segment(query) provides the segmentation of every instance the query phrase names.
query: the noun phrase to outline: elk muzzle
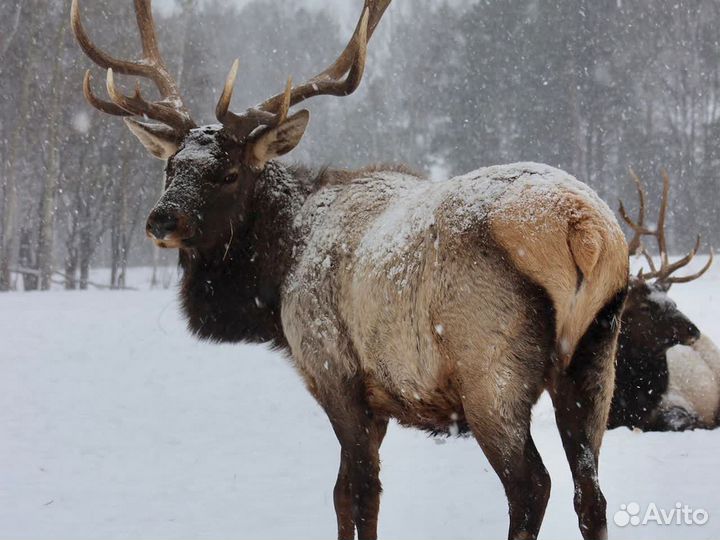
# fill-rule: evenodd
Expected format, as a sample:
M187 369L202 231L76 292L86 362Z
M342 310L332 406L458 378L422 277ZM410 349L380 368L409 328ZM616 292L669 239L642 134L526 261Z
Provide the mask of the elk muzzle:
M155 208L148 218L146 225L146 234L150 238L161 248L179 248L184 245L184 241L190 239L194 234L193 227L190 226L189 221L182 213L176 210L163 208Z
M700 338L701 333L698 327L684 314L676 308L655 323L661 326L666 325L671 329L672 335L671 339L673 344L678 344L687 346L691 346Z
M694 324L688 319L686 322L686 342L690 345L694 344L701 336L701 333L698 327Z

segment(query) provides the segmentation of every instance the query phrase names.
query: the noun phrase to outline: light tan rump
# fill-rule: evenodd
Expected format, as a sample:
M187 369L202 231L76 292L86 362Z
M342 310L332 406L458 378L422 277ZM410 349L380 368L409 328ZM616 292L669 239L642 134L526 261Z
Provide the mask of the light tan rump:
M600 310L626 284L628 273L628 253L624 236L608 207L594 193L578 182L547 183L542 176L533 176L524 181L516 181L492 214L491 229L496 240L508 253L519 270L545 289L552 299L556 312L556 334L558 355L564 367L569 364L580 340Z

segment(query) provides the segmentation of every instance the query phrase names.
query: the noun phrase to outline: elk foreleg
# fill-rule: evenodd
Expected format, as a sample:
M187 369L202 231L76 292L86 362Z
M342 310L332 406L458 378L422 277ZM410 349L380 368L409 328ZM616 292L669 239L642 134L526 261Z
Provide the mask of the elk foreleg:
M381 489L379 476L380 466L379 449L386 432L388 422L387 418L379 418L374 415L363 398L361 387L349 385L340 392L336 393L321 402L330 420L341 447L340 467L334 491L334 501L337 518L339 540L352 540L356 529L360 540L375 540L377 536L377 526Z

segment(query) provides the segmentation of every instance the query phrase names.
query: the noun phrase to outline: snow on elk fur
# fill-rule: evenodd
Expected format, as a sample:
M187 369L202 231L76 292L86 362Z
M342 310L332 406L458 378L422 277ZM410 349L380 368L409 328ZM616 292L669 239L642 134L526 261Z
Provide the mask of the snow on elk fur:
M147 233L159 246L179 249L183 272L181 298L192 331L202 338L220 341L269 342L288 351L308 388L326 412L341 445L340 467L334 494L339 538L376 538L380 491L378 451L390 419L434 432L472 432L505 485L510 509L510 538L534 538L540 529L551 483L530 435L531 408L544 390L549 389L576 487L575 505L584 537L599 538L606 534L605 502L597 478L598 456L612 394L618 322L628 283L628 256L624 237L610 210L590 189L565 173L549 166L527 163L486 168L436 184L401 168L377 166L355 171L323 170L320 174L274 161L298 145L310 117L306 110L289 115L289 108L314 95L348 96L360 85L369 40L391 0L368 0L348 46L328 69L297 87L289 80L284 91L239 115L228 110L239 64L234 63L215 112L220 124L198 128L194 125L158 52L149 1L135 0L145 58L136 62L116 60L95 47L82 28L77 0L73 1L72 24L82 49L107 72L108 102L94 96L87 74L83 90L93 106L112 115L149 117L159 124L127 119L128 126L153 155L166 161L167 189L148 219ZM149 104L138 92L124 97L115 86L113 72L149 77L155 82L164 100Z

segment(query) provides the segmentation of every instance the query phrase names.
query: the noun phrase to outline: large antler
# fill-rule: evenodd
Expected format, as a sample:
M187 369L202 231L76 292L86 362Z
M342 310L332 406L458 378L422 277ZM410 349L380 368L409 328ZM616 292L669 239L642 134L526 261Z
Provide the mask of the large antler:
M258 106L239 114L228 111L239 66L239 61L235 60L226 81L223 91L216 108L216 118L239 139L243 139L260 126L276 126L286 119L289 108L309 98L320 95L346 96L351 94L358 88L364 72L368 43L381 19L391 0L365 0L363 11L352 37L339 57L327 68L301 85L293 87L290 79L284 92L271 97Z
M645 224L645 207L646 195L642 182L636 173L631 169L630 173L637 188L640 203L638 220L634 221L628 214L621 200L619 210L622 218L630 227L634 231L634 235L628 244L630 255L642 254L648 263L649 271L640 271L638 277L644 280L654 279L657 284L667 291L673 283L687 283L700 277L712 266L714 255L711 248L708 262L696 273L684 276L671 276L674 272L688 265L699 251L701 240L700 234L698 235L693 249L685 256L673 263L670 262L666 244L665 225L670 185L670 179L667 171L662 170L663 188L657 224L653 230ZM642 243L642 236L651 236L655 238L658 245L660 261L660 267L656 266L654 260Z
M71 24L78 43L91 60L107 71L106 85L111 102L98 98L92 91L90 70L86 71L83 83L83 91L88 102L97 109L108 114L119 116L144 116L163 123L173 128L181 135L196 127L181 99L176 82L171 76L159 51L152 12L151 0L133 0L142 45L143 57L138 60L124 60L118 59L99 49L89 38L81 22L79 0L72 0L71 13ZM139 80L132 96L126 96L117 89L114 77L115 73L147 78L153 81L157 87L162 99L155 102L148 102L142 97Z

